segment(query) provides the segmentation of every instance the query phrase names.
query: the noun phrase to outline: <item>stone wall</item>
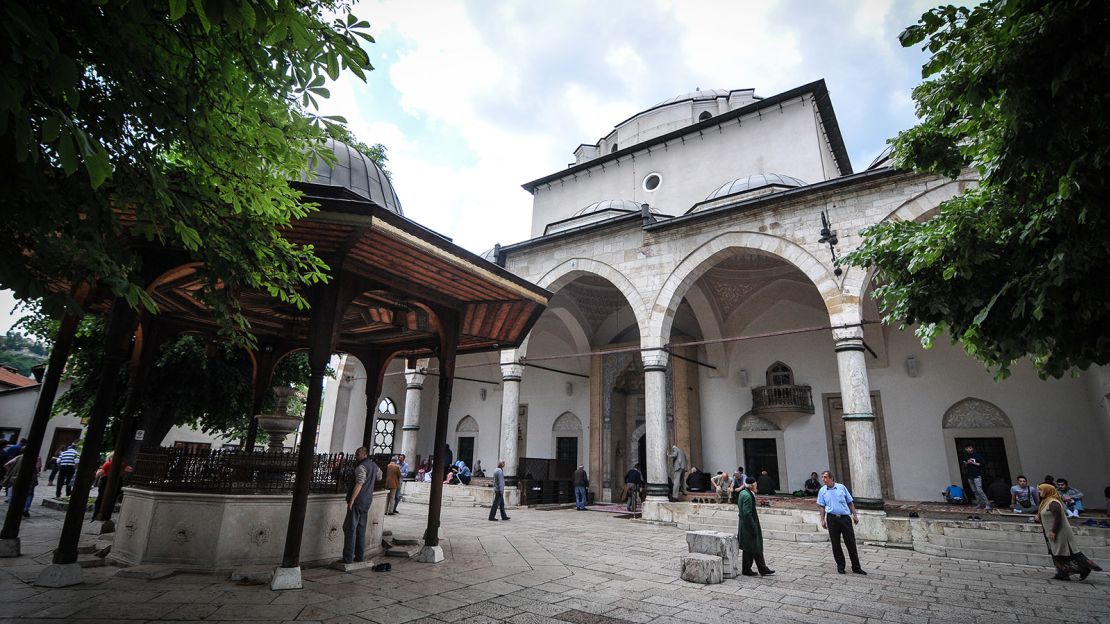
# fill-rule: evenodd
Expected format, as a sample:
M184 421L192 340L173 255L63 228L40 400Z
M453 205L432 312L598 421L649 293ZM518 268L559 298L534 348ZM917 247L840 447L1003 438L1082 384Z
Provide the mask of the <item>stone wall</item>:
M156 564L177 566L181 569L205 571L225 570L239 566L280 564L285 543L291 495L235 495L158 492L126 487L111 555L112 560L125 565ZM316 494L309 497L301 549L301 564L326 563L341 558L344 539L343 531L346 503L342 494ZM367 531L367 558L380 553L387 491L376 491L374 495Z

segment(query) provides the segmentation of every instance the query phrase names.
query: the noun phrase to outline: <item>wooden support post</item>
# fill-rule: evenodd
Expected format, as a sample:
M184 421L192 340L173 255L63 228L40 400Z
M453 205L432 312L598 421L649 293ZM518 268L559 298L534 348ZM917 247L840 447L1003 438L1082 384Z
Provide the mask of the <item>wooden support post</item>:
M85 439L76 476L76 484L70 499L58 546L54 553L53 563L59 565L76 564L78 557L77 550L84 516L95 471L98 467L101 443L109 415L116 400L119 368L127 357L131 338L135 329L136 313L123 299L117 299L113 305L107 325L104 359L95 397L86 428Z
M11 501L7 510L0 538L5 542L0 548L0 556L19 556L18 536L22 519L23 502L33 487L35 460L39 454L62 374L72 347L73 339L82 314L78 304L72 302L67 307L55 337L44 379L40 387L28 437L23 454L32 461L22 461L12 489Z
M437 311L440 323L439 374L439 391L434 439L434 456L433 473L429 499L428 521L424 539L424 551L418 556L418 560L426 562L442 561L442 551L438 548L443 484L445 465L448 418L451 400L459 329L458 315L452 311Z
M391 358L391 354L376 350L368 350L357 353L353 353L363 365L366 371L366 385L365 389L366 407L363 441L362 445L373 455L373 438L375 433L377 400L383 387L385 370Z

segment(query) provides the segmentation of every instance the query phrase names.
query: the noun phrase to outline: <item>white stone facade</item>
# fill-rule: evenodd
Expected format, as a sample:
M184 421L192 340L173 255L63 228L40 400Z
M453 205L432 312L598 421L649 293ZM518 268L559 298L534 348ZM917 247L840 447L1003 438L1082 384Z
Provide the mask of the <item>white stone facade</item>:
M718 101L712 96L682 102L686 117L661 115L654 108L635 118L643 150L612 136L579 148L571 168L525 185L535 197L531 240L501 248L499 260L510 270L550 290L555 295L524 346L512 354L460 357L457 375L514 386L503 406L503 385L456 381L447 438L457 450L459 423L465 419L475 439L474 455L488 472L504 456L556 458L557 420L570 413L582 424L576 452L591 474L591 486L603 500L617 490L644 436L648 482L664 480L662 454L676 442L685 447L693 465L713 473L757 462L776 471L781 492L799 490L811 472L832 468L863 498L938 500L944 487L961 479L957 440L975 439L998 455L993 471L1010 478L1025 474L1035 483L1046 473L1064 477L1087 494L1088 508L1102 508L1110 442L1110 373L1097 369L1059 380L1040 381L1026 364L1002 382L946 340L925 351L911 332L880 324L864 271L846 266L839 276L821 236L823 211L839 238L835 252L842 255L859 245L863 228L887 219L925 220L940 203L975 183L969 174L952 180L876 167L854 175L837 155L838 138L822 84L787 98L753 100L709 132L713 120L698 122L694 108ZM813 405L769 409L754 403L773 364L785 364L799 393L807 391ZM672 218L625 212L599 222L584 215L579 228L569 220L554 234L542 236L547 225L602 200L633 200ZM755 174L794 176L810 184L703 200L723 183ZM970 399L992 407L1008 421L988 420L945 427L945 413ZM393 363L382 393L403 406L406 389L401 363ZM433 413L425 406L413 448L423 457L431 450ZM365 398L355 397L347 411L352 423L365 417ZM436 406L436 383L424 383L420 405ZM506 433L505 405L517 414L516 437ZM644 190L643 177L657 171L663 180L655 191ZM675 120L691 116L687 135L675 137ZM520 383L505 375L506 365L522 363ZM745 417L757 416L762 427L743 426ZM667 126L658 131L643 126L653 119ZM620 143L617 153L605 149L611 139ZM608 371L622 352L621 370ZM503 439L518 439L515 453Z

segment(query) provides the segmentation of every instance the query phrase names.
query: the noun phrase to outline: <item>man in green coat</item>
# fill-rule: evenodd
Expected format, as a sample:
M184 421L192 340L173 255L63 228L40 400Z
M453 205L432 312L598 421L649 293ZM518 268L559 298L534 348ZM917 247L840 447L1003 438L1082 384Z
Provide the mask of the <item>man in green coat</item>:
M766 565L763 554L763 540L757 510L756 498L752 490L756 482L755 478L748 477L737 496L737 503L739 512L738 535L739 546L742 551L742 575L747 576L757 576L751 569L754 560L760 576L767 576L775 573Z

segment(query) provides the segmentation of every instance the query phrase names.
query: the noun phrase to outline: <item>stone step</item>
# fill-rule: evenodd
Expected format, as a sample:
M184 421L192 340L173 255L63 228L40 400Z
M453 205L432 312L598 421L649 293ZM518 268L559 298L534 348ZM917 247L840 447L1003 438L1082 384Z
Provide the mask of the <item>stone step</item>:
M418 546L412 547L407 547L395 546L395 547L385 552L385 556L389 557L410 558L417 554L422 549Z
M1009 552L1019 554L1047 554L1047 548L1043 539L1039 542L1013 541L990 539L957 538L944 535L928 535L928 542L948 548L981 551ZM1083 553L1090 558L1106 560L1110 555L1110 547L1090 545L1077 540Z
M1044 544L1043 532L1039 524L991 523L987 522L974 524L961 522L957 525L949 524L944 525L944 535L948 537L966 539L985 539ZM1073 526L1073 532L1080 543L1085 546L1102 547L1110 546L1110 537L1105 529L1093 529L1089 527L1077 527Z
M776 516L765 516L760 512L760 524L763 529L781 530L801 532L818 532L818 527L813 524L798 521L792 517ZM730 516L710 516L694 515L689 517L691 523L731 526L734 531L737 526L738 520L737 514Z
M950 558L1003 563L1044 567L1052 567L1051 557L1047 553L1041 554L1018 553L1003 551L970 549L952 548L945 548L946 556Z

